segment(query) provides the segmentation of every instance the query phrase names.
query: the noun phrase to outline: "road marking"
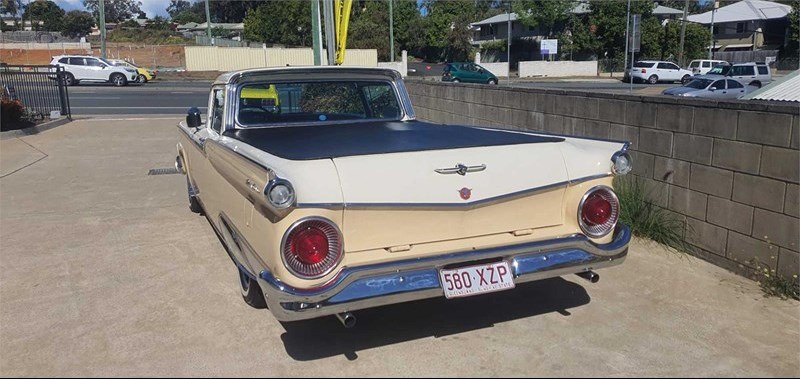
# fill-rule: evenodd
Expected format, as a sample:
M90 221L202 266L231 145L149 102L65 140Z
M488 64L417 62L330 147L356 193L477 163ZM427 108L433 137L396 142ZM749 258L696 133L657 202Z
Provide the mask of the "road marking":
M199 93L202 91L189 92L191 91L180 91L176 92L169 92L172 94L192 94Z
M98 100L115 99L121 99L121 97L86 97L78 96L74 96L73 95L72 100L81 99L87 99L85 100L94 99Z
M186 109L191 108L187 106L173 107L116 107L110 106L112 107L71 107L71 109L116 109L120 110L129 109ZM207 107L196 107L202 109L207 109Z

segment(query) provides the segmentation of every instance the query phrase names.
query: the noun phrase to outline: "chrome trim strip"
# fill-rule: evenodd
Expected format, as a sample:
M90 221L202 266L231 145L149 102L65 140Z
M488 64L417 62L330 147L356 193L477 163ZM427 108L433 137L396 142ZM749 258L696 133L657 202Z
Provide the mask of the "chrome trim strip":
M516 275L515 282L520 283L601 268L619 264L624 260L631 237L630 229L623 224L618 224L613 242L598 246L582 235L575 235L564 238L477 250L470 250L429 257L404 260L350 268L346 267L333 279L325 285L311 289L299 289L285 284L266 270L261 272L258 281L266 295L270 310L279 321L293 321L318 317L337 313L426 298L443 296L441 286L432 287L431 270L438 270L448 265L495 258L509 261ZM370 287L365 295L358 292L365 280L380 288ZM414 275L414 279L405 284L400 284ZM338 294L340 304L332 301ZM344 291L356 282L354 289Z
M569 185L575 185L584 182L604 178L612 175L610 173L604 173L566 181L559 182L552 184L543 186L519 191L472 202L458 203L297 203L296 208L346 209L422 209L426 210L447 209L472 209L496 204L501 202L508 201L553 189Z
M433 170L437 173L442 174L458 174L464 177L468 173L485 171L487 165L483 164L474 166L467 166L458 162L455 167L451 168L437 169Z

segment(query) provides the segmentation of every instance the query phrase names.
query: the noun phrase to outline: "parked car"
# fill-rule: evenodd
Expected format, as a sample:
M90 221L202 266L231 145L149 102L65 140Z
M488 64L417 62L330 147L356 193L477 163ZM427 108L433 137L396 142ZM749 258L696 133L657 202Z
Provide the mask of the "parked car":
M498 84L498 78L488 70L479 65L469 62L464 63L449 63L444 66L442 77L442 81L454 82Z
M83 56L73 55L63 56L53 56L51 65L56 65L64 67L66 73L64 81L66 85L76 85L83 81L112 83L116 86L124 86L133 81L136 81L138 74L135 70L124 67L116 67L104 59L90 56Z
M659 82L675 82L688 83L692 76L692 72L681 68L674 63L662 61L638 61L634 63L632 68L626 72L625 79L627 82L632 77L634 81L640 81L655 84Z
M763 63L749 62L750 63L726 64L717 65L708 72L708 75L720 75L734 78L747 85L759 88L770 83L772 80L771 69L767 64Z
M136 81L138 83L146 83L156 78L158 72L155 70L149 70L143 67L137 66L130 62L124 60L118 59L109 59L108 61L115 66L120 67L126 67L132 69L136 71L138 75Z
M355 324L354 310L441 296L451 299L511 289L524 282L574 273L593 282L599 278L594 270L623 262L631 235L628 227L618 222L621 207L612 188L612 177L630 172L629 143L417 121L400 73L391 69L338 67L281 67L230 72L219 76L211 87L205 124L195 107L178 126L176 169L185 174L190 209L205 214L239 270L241 294L250 306L267 307L279 321L293 321L335 314L346 327ZM280 100L251 104L251 97L270 99L273 87Z
M722 64L729 64L726 61L718 60L698 59L700 60L692 60L688 66L687 69L692 71L693 75L702 75L706 74L710 70L717 65Z
M742 97L747 93L746 86L735 79L721 77L714 75L698 76L685 85L680 87L676 87L667 89L662 92L664 95L688 97L710 98L717 99L737 99Z

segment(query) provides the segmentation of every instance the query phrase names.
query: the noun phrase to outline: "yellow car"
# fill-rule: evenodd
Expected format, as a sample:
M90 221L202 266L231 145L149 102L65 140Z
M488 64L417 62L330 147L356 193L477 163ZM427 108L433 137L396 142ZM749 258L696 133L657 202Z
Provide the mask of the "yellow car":
M138 74L136 81L138 83L145 83L152 80L156 78L157 74L157 71L151 71L143 67L139 67L129 62L123 60L117 59L110 59L109 62L116 66L127 67L136 70Z

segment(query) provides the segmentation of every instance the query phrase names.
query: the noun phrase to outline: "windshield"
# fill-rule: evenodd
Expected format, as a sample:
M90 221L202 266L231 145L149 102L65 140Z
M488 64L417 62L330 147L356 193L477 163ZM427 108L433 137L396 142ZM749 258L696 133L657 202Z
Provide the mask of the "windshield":
M708 85L712 83L712 80L706 79L694 79L685 85L685 87L699 89L704 89L709 86Z
M725 75L727 74L730 69L730 66L726 65L718 65L714 67L709 71L708 70L708 74Z
M319 82L263 83L244 85L239 93L237 120L243 126L264 125L290 123L317 123L347 120L396 120L402 117L400 106L393 87L389 82L335 81Z

